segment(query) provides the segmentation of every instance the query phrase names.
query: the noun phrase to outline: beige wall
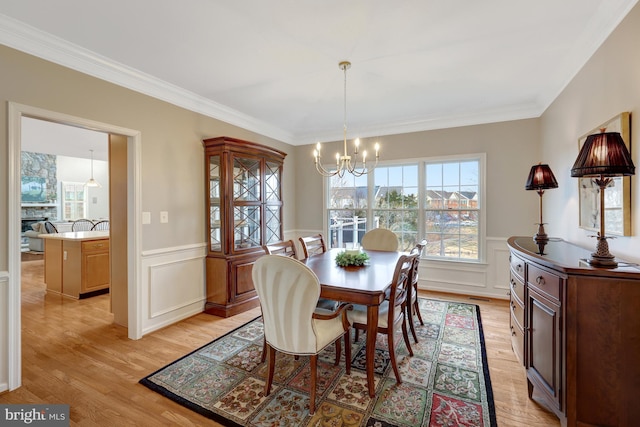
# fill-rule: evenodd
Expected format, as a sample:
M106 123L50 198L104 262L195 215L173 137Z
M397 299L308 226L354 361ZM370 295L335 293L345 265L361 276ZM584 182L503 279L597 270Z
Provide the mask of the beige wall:
M487 231L486 236L495 238L506 238L512 235L534 235L537 229L535 225L538 213L538 197L536 193L523 190L531 166L541 161L539 147L540 134L538 119L514 121L389 136L378 138L382 146L381 157L383 162L404 159L445 156L467 153L486 153L487 162L486 187ZM322 180L318 174L313 171L312 145L296 147L297 157L303 164L298 167L305 172L298 174L298 184L296 196L296 222L299 230L322 230L322 211L323 207L322 198L317 195L322 193ZM323 146L323 151L328 155L339 150L339 142Z
M578 138L618 114L627 111L631 113L631 152L637 174L640 174L640 109L640 56L637 51L640 38L640 5L636 5L613 33L604 43L541 117L542 156L550 165L559 183L559 188L545 192L545 219L549 224L545 226L548 234L565 238L590 249L595 249L595 239L588 236L595 234L578 228L578 188L577 179L570 176L570 171L578 152ZM637 175L632 178L632 237L617 237L609 241L610 251L615 255L631 261L640 262L640 188Z
M0 175L0 200L6 201L8 196L7 181L7 102L10 101L139 131L142 135L141 162L142 187L142 211L151 211L153 224L142 226L142 250L148 250L201 243L205 241L204 196L204 167L202 139L222 135L245 139L271 146L288 153L285 163L285 170L289 170L295 161L295 154L291 146L170 104L71 70L0 45L0 67L2 71L0 82L0 129L0 170L6 171ZM292 173L286 171L284 188L285 206L285 230L294 227L293 196L295 192L295 181ZM3 243L0 247L0 271L6 271L8 262L7 245ZM0 209L0 235L7 236L7 209ZM159 211L169 211L169 224L159 224Z

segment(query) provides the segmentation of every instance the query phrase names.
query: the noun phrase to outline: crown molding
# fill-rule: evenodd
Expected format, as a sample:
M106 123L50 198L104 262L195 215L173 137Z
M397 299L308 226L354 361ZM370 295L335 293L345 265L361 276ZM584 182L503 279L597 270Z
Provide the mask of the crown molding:
M294 139L292 134L255 118L203 97L100 55L2 14L0 14L0 43L9 47L132 90L167 102L189 110L290 144Z

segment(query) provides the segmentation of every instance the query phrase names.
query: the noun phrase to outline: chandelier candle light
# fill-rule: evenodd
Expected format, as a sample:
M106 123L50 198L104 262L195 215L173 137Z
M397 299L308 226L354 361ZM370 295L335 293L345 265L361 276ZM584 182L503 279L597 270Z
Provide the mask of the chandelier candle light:
M348 154L347 145L346 102L346 77L347 71L350 67L351 63L347 61L339 62L339 68L344 71L344 114L343 137L344 150L342 156L338 151L336 154L336 170L327 170L322 166L321 157L321 144L318 142L313 153L316 170L322 175L328 177L336 175L341 177L347 172L357 176L361 176L373 170L377 165L379 158L379 144L375 143L375 164L368 169L366 164L367 150L362 150L362 165L359 169L357 163L357 157L359 150L360 140L355 138L353 157Z
M611 177L635 175L635 168L629 152L619 132L605 132L606 129L601 129L601 133L588 136L580 151L578 156L571 170L571 177L593 177L593 182L599 187L600 199L600 230L597 236L597 245L596 250L587 261L591 265L597 267L614 268L618 266L614 256L610 254L605 234L605 198L604 193L605 189L612 181Z

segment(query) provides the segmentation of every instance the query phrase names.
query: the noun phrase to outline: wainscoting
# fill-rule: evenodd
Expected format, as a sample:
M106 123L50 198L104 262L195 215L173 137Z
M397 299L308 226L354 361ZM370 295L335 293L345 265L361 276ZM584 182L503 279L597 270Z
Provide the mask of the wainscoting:
M141 301L143 301L141 315L143 336L144 335L199 313L203 312L205 301L205 267L206 245L200 244L142 252L142 274Z
M507 238L486 238L486 262L477 264L448 261L432 261L423 259L420 263L419 284L420 289L462 294L501 299L508 299L509 283L509 252L506 242Z

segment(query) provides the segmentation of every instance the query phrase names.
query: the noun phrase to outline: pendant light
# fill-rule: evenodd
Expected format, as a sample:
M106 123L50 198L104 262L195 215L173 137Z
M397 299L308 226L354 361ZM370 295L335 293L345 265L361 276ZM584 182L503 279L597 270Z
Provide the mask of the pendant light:
M101 187L101 184L100 184L94 179L93 174L93 149L90 150L91 154L91 176L89 180L87 181L85 185L88 187Z

